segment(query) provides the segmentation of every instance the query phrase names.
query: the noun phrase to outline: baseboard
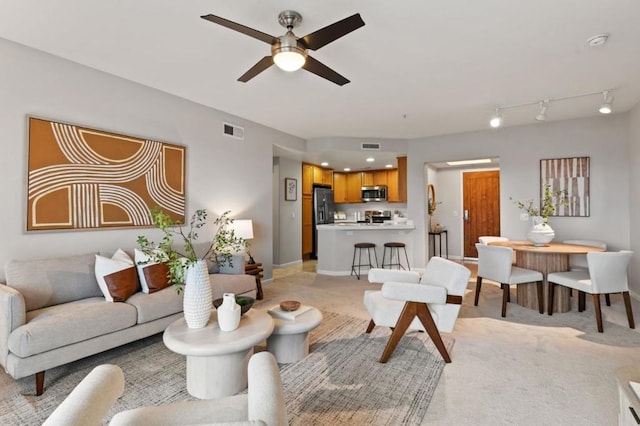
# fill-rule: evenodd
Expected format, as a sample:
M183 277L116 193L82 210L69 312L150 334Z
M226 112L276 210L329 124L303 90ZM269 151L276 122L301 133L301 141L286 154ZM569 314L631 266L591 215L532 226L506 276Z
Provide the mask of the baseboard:
M273 268L284 268L293 266L298 265L303 263L302 259L282 264L273 264Z

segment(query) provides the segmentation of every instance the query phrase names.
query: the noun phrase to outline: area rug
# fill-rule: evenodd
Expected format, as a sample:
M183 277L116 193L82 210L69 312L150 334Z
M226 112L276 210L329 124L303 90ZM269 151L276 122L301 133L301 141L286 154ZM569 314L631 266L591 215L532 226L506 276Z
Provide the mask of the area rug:
M387 364L377 363L390 334L389 329L378 327L369 335L364 333L367 321L324 311L324 320L318 328L310 333L311 354L302 361L280 366L285 392L285 400L291 425L326 425L330 424L359 425L416 425L421 423L445 364L426 333L408 333L401 341ZM117 412L145 405L157 405L193 399L185 390L185 358L170 351L163 344L161 334L57 368L47 371L44 394L38 398L34 394L34 378L30 377L16 381L3 380L0 395L0 425L40 425L55 408L94 366L106 363L118 365L123 369L126 382L124 395L115 403L104 424ZM453 345L452 339L443 338L449 351Z

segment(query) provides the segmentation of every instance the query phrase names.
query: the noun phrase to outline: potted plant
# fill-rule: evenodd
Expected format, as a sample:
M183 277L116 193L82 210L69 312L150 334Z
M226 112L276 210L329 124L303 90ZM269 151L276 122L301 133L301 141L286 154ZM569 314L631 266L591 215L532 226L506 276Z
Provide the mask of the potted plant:
M543 246L548 243L556 236L549 224L549 216L555 212L556 206L568 206L567 191L563 190L552 192L549 184L545 184L540 209L533 205L533 200L521 201L509 197L512 202L521 210L528 214L532 222L532 226L527 235L528 239L536 246Z
M198 230L206 224L207 213L204 209L198 210L192 215L187 232L173 219L159 207L155 207L150 213L153 225L165 233L162 240L157 244L148 240L146 236L138 236L137 243L151 262L166 263L168 267L168 277L178 293L185 290L183 306L186 323L191 328L200 328L205 327L209 319L212 306L212 297L206 260L212 257L223 262L231 262L233 251L247 246L247 242L243 239L235 236L234 231L226 228L233 220L228 217L229 211L225 212L213 222L218 228L208 248L200 258L196 253L194 244L198 237ZM175 248L174 239L177 235L182 239L183 249Z

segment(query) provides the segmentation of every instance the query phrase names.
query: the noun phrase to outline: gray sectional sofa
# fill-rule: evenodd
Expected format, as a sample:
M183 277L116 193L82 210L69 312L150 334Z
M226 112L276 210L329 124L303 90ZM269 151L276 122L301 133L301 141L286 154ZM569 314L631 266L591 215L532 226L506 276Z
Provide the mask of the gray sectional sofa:
M170 323L182 316L182 295L178 295L172 286L150 294L139 292L130 297L125 302L107 303L99 287L94 271L95 253L90 254L35 260L12 260L5 266L6 283L0 283L0 363L8 374L17 379L36 374L36 395L42 394L44 387L44 371L133 341L164 331ZM217 273L209 275L214 299L221 297L225 291L255 297L256 285L255 277L243 274L233 275Z

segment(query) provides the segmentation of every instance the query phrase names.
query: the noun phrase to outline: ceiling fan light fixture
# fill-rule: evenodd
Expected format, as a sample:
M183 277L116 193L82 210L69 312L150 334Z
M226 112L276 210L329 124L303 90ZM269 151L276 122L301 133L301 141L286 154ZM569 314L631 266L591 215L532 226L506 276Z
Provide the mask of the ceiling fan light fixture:
M281 69L288 72L292 72L298 70L305 64L307 53L305 48L299 46L296 36L289 30L284 36L280 37L276 43L272 47L272 56L275 64Z

